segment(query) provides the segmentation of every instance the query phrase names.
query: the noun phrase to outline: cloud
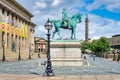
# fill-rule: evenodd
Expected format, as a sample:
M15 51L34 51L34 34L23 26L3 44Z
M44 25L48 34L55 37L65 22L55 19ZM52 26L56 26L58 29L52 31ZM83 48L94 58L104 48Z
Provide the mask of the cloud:
M87 10L92 11L90 10L101 9L105 9L109 11L116 12L120 12L120 0L94 0L94 2L90 4L89 3L86 7Z
M119 34L120 28L120 22L118 21L113 20L108 18L103 18L97 15L93 14L88 14L89 22L89 38L93 38L96 39L102 36L111 37L112 35ZM38 28L44 27L45 22L46 24L47 18L54 19L56 20L61 19L61 11L63 10L59 10L57 11L55 10L46 15L42 14L40 15L42 16L36 16L34 21L39 23L36 24L40 25L42 26ZM82 18L82 22L79 24L77 24L76 31L76 35L77 39L82 40L80 39L85 39L85 15L83 15ZM71 32L72 31L68 30L61 29L61 34L63 38L70 38L71 34ZM45 38L46 36L45 29L36 29L35 36L39 36L36 34L41 34L43 37L43 34ZM76 9L72 9L72 7L70 12L69 10L71 9L67 9L69 15L70 13L72 14L67 16L71 17L73 14L77 13L77 10ZM57 33L56 32L55 38L59 38ZM52 28L51 32L52 34L54 30L54 26L53 29ZM53 12L55 11L56 13Z
M42 12L39 10L34 10L33 13L34 15L39 14Z
M34 0L30 3L33 5L28 5L35 8L27 8L34 14L34 18L33 16L32 21L37 25L35 29L35 36L38 37L42 37L46 38L47 36L46 37L47 30L45 30L44 25L46 22L48 18L56 20L61 19L61 15L63 7L64 9L65 7L68 15L68 17L70 17L75 14L79 12L82 14L82 22L79 24L77 24L76 31L76 35L77 39L84 39L85 37L85 15L87 11L86 10L82 10L85 8L90 11L97 9L106 9L110 11L116 12L120 11L119 3L119 0L94 0L94 2L87 5L86 6L85 0ZM93 14L92 14L88 12L89 24L89 38L98 38L102 36L111 37L111 36L116 34L120 34L120 21L113 20L108 18L103 18L100 16ZM61 34L63 37L64 38L70 38L71 34L71 31L69 30L65 30L61 29ZM27 6L28 2L27 0L24 1L22 0L19 1L23 1L20 3L24 2L24 6ZM53 29L50 31L51 33L52 34L54 30L54 26ZM58 38L58 34L57 35L56 33L55 38ZM119 10L117 10L118 8Z
M89 14L89 37L91 38L98 37L98 38L102 36L111 37L112 35L119 34L120 28L120 21L116 21L108 18L103 18L99 16L91 14Z
M34 7L33 8L33 9L42 8L46 8L47 6L47 4L45 2L41 1L37 1Z
M40 37L46 34L47 32L47 30L43 27L45 26L41 25L35 28L35 34L34 35L38 37Z
M54 7L60 4L62 0L53 0L53 1L51 5L52 6Z

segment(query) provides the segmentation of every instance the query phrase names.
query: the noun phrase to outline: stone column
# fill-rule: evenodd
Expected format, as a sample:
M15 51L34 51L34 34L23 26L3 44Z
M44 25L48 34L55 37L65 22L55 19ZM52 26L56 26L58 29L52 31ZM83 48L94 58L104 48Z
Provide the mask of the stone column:
M12 43L11 34L12 36L11 31L12 26L11 26L12 14L13 13L9 12L10 22L10 28L9 39L8 43L9 42L8 48L11 49L12 48L11 43L12 45L11 41Z
M7 25L8 23L10 25L9 30L10 28L10 32L7 31L7 44L8 42L7 47L9 50L11 47L11 22L10 24L11 17L10 12L9 10L9 15L7 15ZM9 23L8 22L9 20Z
M13 12L14 16L13 14L14 25L14 29L13 38L14 43L16 44L15 41L16 43L15 39L16 35L15 34L15 14Z
M32 29L31 31L31 26L29 24L29 43L31 46L31 40L30 37L31 39L31 35Z
M23 48L25 51L25 37L23 37ZM25 22L22 23L25 24ZM24 34L25 34L25 33L24 32Z
M2 18L2 6L0 4L0 50L2 47L2 30L1 26Z
M28 35L27 39L28 43L28 49L29 49L31 44L30 43L30 39L31 41L30 36L30 25L29 23L27 27L28 31L27 29Z
M19 36L16 34L16 49L20 48L18 47L18 43L19 43ZM18 28L18 17L15 19L15 26L16 26L16 28ZM16 32L15 33L16 33Z
M88 27L89 19L88 21L88 16L86 14L85 25L85 40L87 43L88 39L88 34L89 32Z
M22 48L22 37L20 33L20 47ZM20 19L21 28L22 28L22 19ZM20 32L21 33L21 32Z
M24 42L25 48L26 51L27 49L27 38L28 37L24 37L25 42L24 40L25 44ZM25 29L27 25L25 21ZM26 29L25 31L25 36L26 36Z
M5 47L6 49L7 47L7 43L8 45L7 38L7 25L6 27L4 35ZM7 24L7 9L4 9L5 22ZM6 51L6 50L5 49L5 51Z
M29 27L28 29L29 26L27 22L26 26L27 32L26 43L26 47L28 51L29 49Z

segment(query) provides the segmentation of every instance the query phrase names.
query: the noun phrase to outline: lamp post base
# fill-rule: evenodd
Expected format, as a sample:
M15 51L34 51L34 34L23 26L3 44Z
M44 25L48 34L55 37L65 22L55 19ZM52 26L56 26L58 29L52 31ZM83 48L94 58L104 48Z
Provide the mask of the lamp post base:
M51 66L51 61L48 61L47 64L47 66L45 71L43 75L44 76L54 76L54 74L53 70Z
M44 76L55 76L54 73L52 69L48 70L45 70L45 71L43 75Z

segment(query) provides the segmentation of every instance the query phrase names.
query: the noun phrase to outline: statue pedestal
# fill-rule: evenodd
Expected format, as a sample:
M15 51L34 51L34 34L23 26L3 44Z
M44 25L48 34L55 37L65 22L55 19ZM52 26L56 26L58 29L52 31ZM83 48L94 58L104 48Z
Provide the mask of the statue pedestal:
M80 42L76 40L57 40L55 41L51 41L51 45L50 43L51 47L50 49L51 57L52 65L55 66L82 66L82 62L83 62L81 57Z

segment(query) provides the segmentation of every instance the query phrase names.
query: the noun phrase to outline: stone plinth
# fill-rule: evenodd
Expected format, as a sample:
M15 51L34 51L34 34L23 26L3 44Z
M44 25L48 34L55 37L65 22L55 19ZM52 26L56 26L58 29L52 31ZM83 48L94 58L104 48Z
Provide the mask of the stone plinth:
M80 47L80 42L75 40L68 40L70 41L66 40L61 40L63 41L51 41L51 45L50 43L51 47L51 49L50 49L52 65L55 66L82 66L81 52Z

